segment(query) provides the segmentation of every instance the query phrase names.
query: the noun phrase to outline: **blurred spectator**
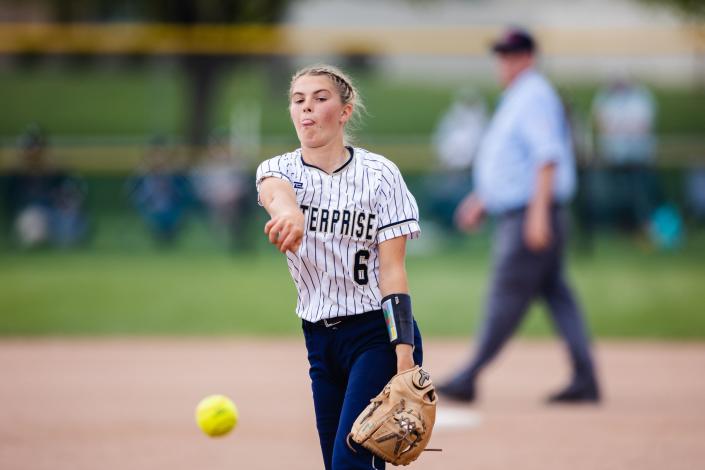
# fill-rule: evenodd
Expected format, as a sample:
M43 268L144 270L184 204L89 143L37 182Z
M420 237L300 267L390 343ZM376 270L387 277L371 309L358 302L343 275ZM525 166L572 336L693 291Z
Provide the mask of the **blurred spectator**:
M433 143L442 168L451 172L456 171L467 172L470 168L486 125L487 119L487 106L483 97L475 89L465 88L458 91L455 101L441 119L433 136Z
M248 197L248 179L244 162L239 148L231 143L226 136L214 136L210 140L207 152L200 164L193 169L191 177L196 196L206 209L211 225L216 234L226 239L233 248L244 247L248 239L246 231L246 222L248 218L248 209L252 204Z
M590 117L581 112L576 106L574 101L571 96L570 91L557 89L570 127L571 144L575 155L576 164L581 167L586 167L594 163L594 157L592 129L592 124L590 121Z
M597 148L600 156L608 165L617 166L635 165L642 166L652 163L655 155L655 138L653 134L656 111L656 102L648 89L625 78L620 78L614 80L597 92L593 102L593 112L597 135Z
M599 90L594 99L592 107L597 155L604 169L596 169L587 177L588 205L587 217L595 221L615 221L623 228L633 231L646 229L653 214L659 204L660 196L656 176L652 167L655 157L656 140L654 134L654 126L657 109L654 98L648 89L625 78L618 78Z
M453 214L457 205L472 186L471 166L487 123L487 106L483 96L472 88L464 88L458 91L454 101L439 122L433 136L432 142L439 160L440 171L430 177L428 183L430 198L429 211L445 229L453 229Z
M705 222L705 167L696 167L689 170L686 174L686 184L685 188L686 198L686 202L690 215L694 218L696 222Z
M177 169L173 160L173 153L168 147L166 142L160 138L156 138L150 145L145 155L142 166L128 182L128 188L129 196L156 241L161 245L170 245L175 241L183 225L184 216L190 200L188 180L181 171Z
M65 171L51 166L47 159L48 139L38 126L32 126L20 137L20 160L19 167L9 175L7 189L8 193L6 199L14 233L22 246L29 248L45 245L74 246L84 241L88 233L88 222L84 212L85 186L79 178L70 175Z
M670 204L663 204L655 210L650 219L648 229L651 240L657 248L668 249L672 249L679 246L682 238L682 220L679 212L676 207Z

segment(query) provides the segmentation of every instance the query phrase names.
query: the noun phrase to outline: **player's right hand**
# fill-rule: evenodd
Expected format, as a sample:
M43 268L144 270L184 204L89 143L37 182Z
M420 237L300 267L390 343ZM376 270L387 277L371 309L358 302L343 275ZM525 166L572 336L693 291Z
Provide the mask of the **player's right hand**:
M270 243L274 244L280 252L284 253L287 251L294 253L299 249L303 238L304 230L304 214L299 210L282 213L272 218L265 224L264 231L269 238Z
M454 220L457 227L462 231L469 232L477 230L483 221L485 212L483 203L480 200L473 192L463 199L457 208L454 214Z

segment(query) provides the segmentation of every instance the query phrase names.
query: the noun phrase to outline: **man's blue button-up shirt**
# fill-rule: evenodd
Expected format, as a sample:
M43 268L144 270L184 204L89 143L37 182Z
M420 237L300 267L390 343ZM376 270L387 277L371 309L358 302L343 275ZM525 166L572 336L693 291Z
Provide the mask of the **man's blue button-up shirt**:
M534 69L528 69L518 76L504 92L480 146L474 173L476 193L489 213L500 213L526 206L532 198L539 169L546 164L553 163L556 167L553 185L553 200L560 203L570 199L575 189L575 166L569 125L563 105L557 93L546 79Z

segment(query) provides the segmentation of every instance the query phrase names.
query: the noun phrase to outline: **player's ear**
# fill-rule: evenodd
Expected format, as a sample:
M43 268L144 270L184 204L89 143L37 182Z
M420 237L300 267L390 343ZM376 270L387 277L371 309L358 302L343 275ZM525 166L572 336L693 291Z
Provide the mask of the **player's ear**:
M351 103L346 103L343 107L341 111L340 121L338 121L342 124L345 124L350 118L352 114L353 108L353 104Z

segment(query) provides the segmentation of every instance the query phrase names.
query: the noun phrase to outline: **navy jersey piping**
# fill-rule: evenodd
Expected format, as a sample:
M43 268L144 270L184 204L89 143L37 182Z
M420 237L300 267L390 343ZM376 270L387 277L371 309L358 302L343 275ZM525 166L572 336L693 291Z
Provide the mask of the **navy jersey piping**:
M417 219L413 218L408 218L410 219L406 219L388 224L377 228L378 231L394 226L402 224L407 222L416 221L417 223Z
M353 159L354 153L354 149L349 146L345 146L349 153L350 154L348 160L340 167L332 172L333 175L340 172L348 166ZM327 174L329 173L317 166L306 162L303 157L303 155L301 152L300 158L303 165L309 167L314 168Z

